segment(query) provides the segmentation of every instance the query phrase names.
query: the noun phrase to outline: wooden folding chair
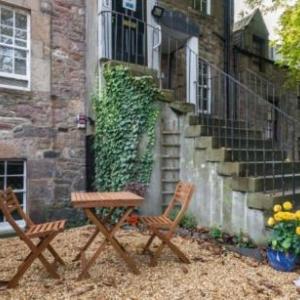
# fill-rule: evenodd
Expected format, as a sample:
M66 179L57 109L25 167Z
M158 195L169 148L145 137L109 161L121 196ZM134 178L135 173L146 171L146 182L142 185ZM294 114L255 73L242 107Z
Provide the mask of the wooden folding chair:
M37 257L49 273L54 278L60 278L56 270L56 263L64 265L63 261L51 245L49 244L56 236L60 232L64 231L65 220L63 220L41 224L34 224L28 215L22 209L16 196L10 188L3 192L0 191L0 207L6 220L13 228L20 239L24 241L30 250L29 254L21 264L18 269L17 273L13 276L11 280L5 282L1 282L2 287L12 288L16 287L19 281L24 274ZM26 223L26 230L24 231L21 229L13 217L13 213L17 213ZM54 258L54 262L50 264L43 254L46 249L51 253ZM40 241L37 244L33 243L32 239L36 238Z
M164 212L162 216L147 217L149 216L140 217L140 221L149 228L152 233L147 243L144 248L144 254L148 251L155 237L158 237L162 242L161 244L154 253L151 253L151 258L150 265L153 266L157 264L157 260L161 254L164 247L167 246L174 252L183 263L190 263L189 259L185 255L178 247L171 242L171 239L178 225L185 214L187 210L192 197L194 190L194 186L191 184L182 182L178 182L175 193L171 201L168 206ZM174 220L169 219L170 214L175 208L178 203L182 207L178 209L178 213Z

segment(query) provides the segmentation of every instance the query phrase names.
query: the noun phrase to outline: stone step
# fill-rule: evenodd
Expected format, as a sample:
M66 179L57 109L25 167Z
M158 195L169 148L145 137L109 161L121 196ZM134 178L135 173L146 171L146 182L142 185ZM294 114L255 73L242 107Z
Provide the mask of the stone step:
M180 180L167 180L163 181L162 179L162 190L165 191L172 191L174 192L176 188L176 186L179 181Z
M163 143L162 146L168 148L173 148L171 147L179 148L182 146L178 143Z
M165 130L161 132L163 133L162 134L166 136L169 135L175 135L179 136L180 134L180 132L179 131L175 131Z
M162 138L163 144L180 144L180 132L176 131L163 131L162 134Z
M216 149L223 147L233 148L237 149L241 148L264 149L272 149L277 148L275 144L272 140L256 139L235 138L227 137L229 138L221 137L198 137L200 138L196 138L196 143L195 147L201 150L209 148Z
M291 173L283 177L280 175L273 176L257 177L233 177L232 182L232 188L234 191L247 192L270 192L276 190L285 190L285 191L293 189L293 181L295 181L296 188L300 188L300 174L295 174L294 177Z
M178 172L180 171L180 168L168 167L164 167L163 166L162 171L171 171L169 172L173 171Z
M178 156L179 158L180 154L180 148L178 147L163 147L162 150L161 149L163 155L176 156Z
M296 203L300 203L300 190L298 189L297 188L294 195L292 190L289 190L285 191L284 196L282 190L274 191L271 193L255 192L257 193L249 193L247 199L247 204L250 209L254 209L268 211L272 211L273 208L275 204L281 204L285 201L290 201L294 200Z
M243 162L245 161L249 162L268 161L281 161L286 159L286 153L282 151L272 150L267 150L269 149L264 150L250 149L227 149L216 149L212 150L207 153L207 160L215 162L232 162L239 161Z
M176 180L174 181L178 182L180 178L179 176L179 172L175 173L176 172L170 172L166 173L163 173L161 179L162 177L162 180L163 182L168 181Z
M185 133L185 137L188 138L194 138L202 136L223 136L226 138L232 137L239 138L245 138L247 139L252 138L261 139L262 137L262 132L258 130L244 129L240 129L228 127L204 126L206 125L193 125L195 126L190 126L186 128Z
M179 177L180 173L179 175L180 169L178 168L162 168L162 174L161 176L163 180L175 180L173 179L179 180Z
M229 176L249 177L249 176L278 175L283 174L300 173L300 162L294 162L296 163L288 162L279 162L267 161L265 162L226 162L219 164L218 168L218 172L220 175Z
M209 115L204 115L202 114L198 116L196 115L194 115L190 116L189 120L189 124L192 125L199 125L218 126L224 126L240 128L245 128L249 127L245 121L229 120L231 119L226 120L214 117L212 117Z

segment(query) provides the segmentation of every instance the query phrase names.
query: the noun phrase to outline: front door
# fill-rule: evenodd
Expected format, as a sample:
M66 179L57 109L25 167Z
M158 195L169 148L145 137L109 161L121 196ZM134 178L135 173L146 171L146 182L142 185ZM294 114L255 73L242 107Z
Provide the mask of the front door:
M127 1L121 0L113 0L112 3L112 58L118 60L136 64L147 65L146 40L147 35L146 16L146 0L136 0L136 8L130 9L124 8L124 3Z

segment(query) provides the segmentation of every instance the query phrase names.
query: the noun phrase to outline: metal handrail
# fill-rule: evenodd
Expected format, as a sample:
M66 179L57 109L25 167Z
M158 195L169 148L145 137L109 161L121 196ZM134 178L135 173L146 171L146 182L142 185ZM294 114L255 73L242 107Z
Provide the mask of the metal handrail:
M162 38L161 28L145 22L134 17L117 12L109 11L104 11L99 14L103 19L103 25L104 43L108 41L110 45L103 45L110 50L103 55L110 55L110 58L144 65L154 69L155 59L158 63L157 68L162 87L175 90L175 98L182 101L192 94L196 96L196 110L205 131L203 135L212 136L217 140L218 147L224 147L230 154L230 161L237 161L242 162L247 166L243 176L263 176L263 191L276 190L279 185L284 196L288 189L292 189L294 198L296 193L296 128L300 127L300 122L286 112L281 109L271 102L248 85L229 74L196 53L187 45L183 46L182 42L167 34ZM117 22L123 22L128 20L127 29L119 28ZM191 73L195 74L195 65L191 61L199 62L196 67L198 75L196 79ZM292 165L287 168L290 173L286 172L286 161L288 157ZM106 18L114 17L117 23L107 22ZM184 68L184 73L179 65L185 62L189 69ZM190 61L187 65L182 57L187 57L188 53ZM152 47L148 47L148 41L152 42ZM111 32L105 26L111 26ZM187 78L178 79L179 75ZM275 173L280 169L279 175ZM206 73L200 73L205 69Z

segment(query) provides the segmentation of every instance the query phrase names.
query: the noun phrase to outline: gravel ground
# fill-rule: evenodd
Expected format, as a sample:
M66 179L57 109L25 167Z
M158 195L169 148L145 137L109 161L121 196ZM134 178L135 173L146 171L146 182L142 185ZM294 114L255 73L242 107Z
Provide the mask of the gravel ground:
M119 299L133 300L154 299L215 299L300 299L300 293L293 284L293 280L298 279L300 273L283 273L277 272L265 264L260 264L249 258L241 257L237 254L229 252L209 241L195 241L178 237L173 240L189 257L193 263L183 266L169 250L165 249L157 267L148 267L149 257L141 254L142 248L147 239L147 235L134 231L119 231L118 238L135 259L141 271L141 275L137 276L129 272L125 264L110 247L107 247L90 271L91 278L83 281L76 280L80 270L79 262L72 262L78 251L78 247L83 244L90 234L93 227L87 226L82 228L69 230L57 237L53 244L66 262L66 268L59 267L60 280L51 279L38 261L33 264L16 289L0 291L0 299L94 299L98 300ZM4 280L13 275L17 267L28 252L24 243L16 238L0 239L0 279ZM101 236L93 245L92 250L101 243ZM157 247L158 241L153 246Z

